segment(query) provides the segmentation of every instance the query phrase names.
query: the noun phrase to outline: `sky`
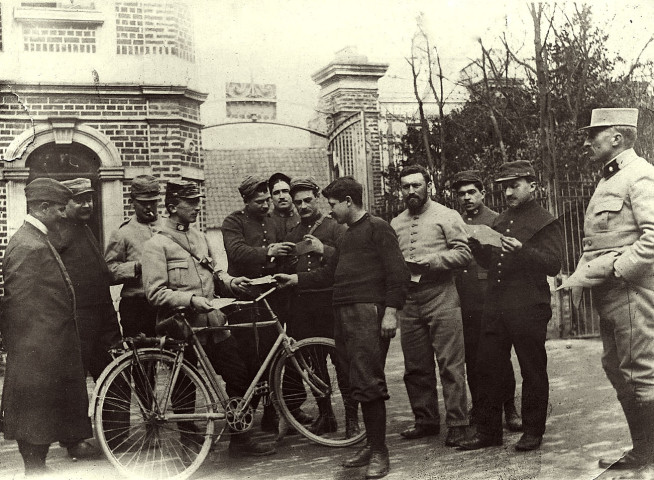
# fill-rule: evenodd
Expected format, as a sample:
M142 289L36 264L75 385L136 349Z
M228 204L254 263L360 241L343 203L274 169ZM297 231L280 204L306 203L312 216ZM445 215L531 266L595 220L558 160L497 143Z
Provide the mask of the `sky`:
M406 61L416 27L416 19L421 13L425 28L439 51L446 75L451 82L458 80L460 69L479 54L479 38L487 45L493 45L505 31L514 45L521 46L525 55L533 55L533 29L526 2L514 0L494 1L454 0L190 0L196 21L196 47L200 65L200 89L210 94L203 111L203 121L207 124L219 122L224 114L224 86L227 81L277 84L278 91L278 114L281 120L303 125L314 115L319 89L310 78L312 74L329 63L342 48L351 47L372 61L389 63L388 73L379 82L382 100L392 101L412 100L411 74ZM634 58L654 31L654 0L620 1L595 0L590 2L598 23L610 33L610 46L628 59ZM566 1L558 3L567 12L572 12L574 3ZM220 129L216 129L206 137L210 145ZM648 52L649 58L654 57L654 44Z

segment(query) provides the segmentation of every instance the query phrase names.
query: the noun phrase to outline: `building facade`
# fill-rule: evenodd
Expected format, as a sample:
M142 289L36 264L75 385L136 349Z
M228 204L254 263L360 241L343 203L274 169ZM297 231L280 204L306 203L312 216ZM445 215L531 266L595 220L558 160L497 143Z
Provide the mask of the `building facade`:
M152 173L164 183L171 178L204 182L201 133L200 107L207 95L196 90L198 73L195 56L191 12L186 2L167 0L74 0L42 1L0 0L0 154L3 160L0 169L0 243L2 247L22 223L26 212L24 186L34 178L45 176L62 180L80 177L90 178L95 188L96 214L91 227L102 243L129 214L129 186L134 176Z

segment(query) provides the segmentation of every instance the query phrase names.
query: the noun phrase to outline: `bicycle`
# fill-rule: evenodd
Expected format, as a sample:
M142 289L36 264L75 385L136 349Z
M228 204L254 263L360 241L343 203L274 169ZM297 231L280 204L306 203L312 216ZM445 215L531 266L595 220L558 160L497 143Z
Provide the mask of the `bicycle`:
M178 329L174 337L140 337L124 339L120 347L112 349L114 360L105 370L99 379L90 404L99 443L110 462L123 474L130 477L185 479L195 472L207 457L213 443L217 443L228 426L232 432L245 432L253 426L254 412L251 402L256 397L269 394L277 409L291 426L308 439L319 444L334 447L344 447L356 444L366 437L363 427L354 435L345 435L345 404L337 379L334 340L326 338L315 337L297 341L288 336L265 298L277 288L272 287L254 300L230 302L230 308L241 310L262 305L272 320L216 327L191 328L183 311L166 320L169 331ZM272 327L277 329L278 337L242 398L229 398L199 340L198 335L226 329ZM317 434L294 417L298 407L315 418L324 402L330 403L335 416L334 432ZM104 414L112 409L130 412L111 424ZM198 367L184 359L184 350L190 345L198 359ZM216 422L225 420L225 425L216 435ZM260 381L270 365L268 381Z

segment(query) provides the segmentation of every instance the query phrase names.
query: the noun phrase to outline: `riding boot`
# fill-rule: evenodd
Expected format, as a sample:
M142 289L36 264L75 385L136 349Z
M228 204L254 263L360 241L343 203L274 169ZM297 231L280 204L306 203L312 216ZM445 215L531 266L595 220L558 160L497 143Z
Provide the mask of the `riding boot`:
M279 417L275 408L272 404L264 405L263 412L261 420L261 430L265 432L276 433L278 432Z
M319 415L308 429L311 432L317 435L321 435L325 433L329 433L336 432L337 428L337 422L332 407L330 397L317 399L319 410Z
M389 455L386 443L386 408L384 399L378 399L373 401L361 403L364 423L366 430L371 451L371 455L366 474L366 478L381 478L387 475L389 471Z
M360 434L360 430L358 416L358 404L355 400L348 396L343 395L343 399L345 408L346 430L346 438L352 438Z

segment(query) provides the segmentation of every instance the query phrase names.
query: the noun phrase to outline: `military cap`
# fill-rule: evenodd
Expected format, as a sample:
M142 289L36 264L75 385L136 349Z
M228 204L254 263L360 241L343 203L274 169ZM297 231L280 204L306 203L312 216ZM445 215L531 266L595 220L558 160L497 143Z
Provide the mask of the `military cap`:
M592 110L590 125L582 128L579 130L585 130L598 127L603 128L614 126L624 126L637 127L638 117L638 108L599 108Z
M281 181L285 182L290 185L291 181L290 177L280 172L279 172L272 174L268 181L268 187L271 193L272 191L274 186L277 182Z
M134 200L147 201L158 200L160 191L159 181L154 176L148 175L139 175L134 178L131 183L131 188L130 195Z
M63 205L67 204L69 200L73 195L70 189L61 183L51 178L37 178L28 184L25 188L25 195L27 202L38 201L43 201L57 203Z
M266 179L249 175L244 178L244 179L239 186L238 189L243 199L247 200L249 198L259 189L261 185L267 185Z
M452 182L452 189L457 189L460 185L465 184L481 183L483 185L481 174L478 170L465 170L459 172L454 175Z
M305 177L294 178L291 182L290 185L290 192L291 196L298 190L310 190L317 193L320 188L313 177L309 176Z
M530 162L525 160L519 160L517 161L504 163L501 165L495 182L502 182L519 178L532 177L536 178L535 172Z
M75 178L77 179L68 180L60 182L72 191L72 195L73 197L89 192L94 192L94 189L92 187L91 180L86 178Z
M172 181L167 181L165 195L167 199L173 198L190 199L194 199L204 197L200 192L198 185L194 182Z

